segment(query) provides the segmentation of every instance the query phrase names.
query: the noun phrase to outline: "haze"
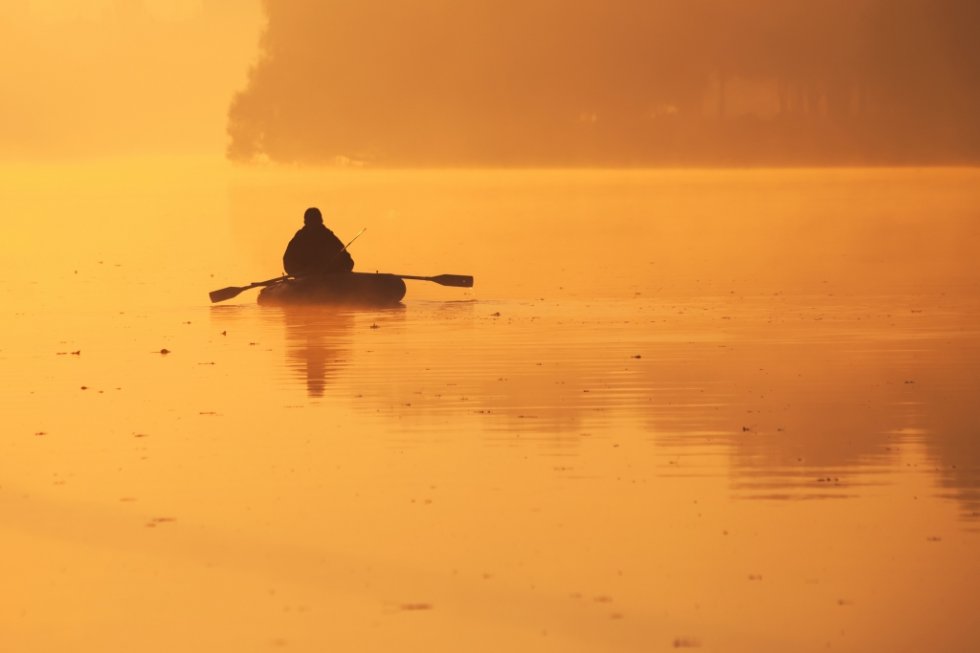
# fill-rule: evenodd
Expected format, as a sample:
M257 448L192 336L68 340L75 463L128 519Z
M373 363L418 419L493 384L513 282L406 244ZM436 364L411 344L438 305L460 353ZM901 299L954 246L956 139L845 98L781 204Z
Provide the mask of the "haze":
M220 153L225 145L225 119L230 96L244 84L249 63L253 58L261 22L258 1L200 0L3 0L0 4L0 156L6 159L42 159L141 154Z
M975 594L980 582L980 167L940 165L980 160L976 0L588 0L0 0L0 543L0 653L357 652L709 653L980 652ZM373 271L410 276L401 306L258 305L259 286L348 283L340 276L283 281L283 253L314 205L369 280ZM443 286L444 274L473 276L473 287Z
M980 135L975 118L980 108L980 57L974 35L980 11L972 0L532 0L311 2L264 1L268 23L248 87L237 96L230 110L230 156L246 160L267 157L281 161L340 160L404 164L524 164L959 163L978 159Z
M151 153L226 152L233 160L396 165L557 165L964 164L980 160L980 53L972 33L980 20L980 6L968 0L561 0L385 1L217 0L7 0L0 7L0 150L4 159Z

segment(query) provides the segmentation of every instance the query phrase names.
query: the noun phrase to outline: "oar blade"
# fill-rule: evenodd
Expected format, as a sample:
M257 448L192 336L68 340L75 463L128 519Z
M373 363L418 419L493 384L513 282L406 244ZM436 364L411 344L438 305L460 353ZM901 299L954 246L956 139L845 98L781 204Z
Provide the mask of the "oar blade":
M228 287L210 292L209 296L212 303L215 303L227 300L235 297L241 293L245 288L239 287Z
M445 286L462 287L473 287L474 283L474 279L473 276L467 275L444 274L431 277L431 281Z

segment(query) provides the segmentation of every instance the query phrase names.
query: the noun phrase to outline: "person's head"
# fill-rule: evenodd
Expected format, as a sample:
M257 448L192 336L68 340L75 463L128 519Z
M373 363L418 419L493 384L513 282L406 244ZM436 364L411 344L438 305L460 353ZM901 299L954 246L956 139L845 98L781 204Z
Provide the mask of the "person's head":
M304 225L323 225L323 220L322 215L319 209L315 207L311 207L306 210L304 214Z

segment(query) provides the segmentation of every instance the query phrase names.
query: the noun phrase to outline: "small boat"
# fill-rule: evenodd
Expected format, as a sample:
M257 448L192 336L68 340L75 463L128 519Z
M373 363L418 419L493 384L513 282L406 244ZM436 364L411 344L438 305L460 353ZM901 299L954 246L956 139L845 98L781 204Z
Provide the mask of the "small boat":
M386 306L397 305L406 294L406 286L402 278L392 274L376 273L350 272L294 278L284 278L262 288L258 296L258 303L265 305L328 304L372 306Z

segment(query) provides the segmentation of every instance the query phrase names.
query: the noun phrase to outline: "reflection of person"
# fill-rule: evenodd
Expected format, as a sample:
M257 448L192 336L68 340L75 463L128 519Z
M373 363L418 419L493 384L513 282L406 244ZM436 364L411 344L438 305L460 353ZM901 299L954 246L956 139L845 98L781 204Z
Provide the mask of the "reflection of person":
M328 273L349 272L354 268L354 262L341 241L324 225L322 215L318 208L308 208L304 215L304 227L298 231L290 241L283 257L284 268L287 274L297 276Z
M318 307L283 307L283 311L271 313L270 319L276 321L283 320L286 339L286 365L305 384L308 398L323 398L329 384L342 373L350 357L350 333L353 326L353 317L348 314Z

